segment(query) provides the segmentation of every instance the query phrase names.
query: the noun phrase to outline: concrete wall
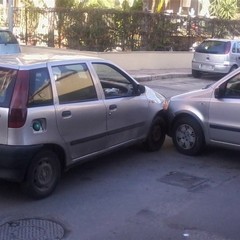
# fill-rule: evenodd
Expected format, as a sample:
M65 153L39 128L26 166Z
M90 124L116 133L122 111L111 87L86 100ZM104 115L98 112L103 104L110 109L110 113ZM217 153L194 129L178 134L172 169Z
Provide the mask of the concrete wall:
M84 52L73 50L65 49L60 49L41 47L21 46L22 52L45 53L62 53L79 54L83 54L93 56L95 56L109 60L113 62L121 67L126 70L130 70L153 69L182 69L180 68L190 69L192 60L193 54L192 52L180 52L170 51L164 52L160 51L154 52L145 51L133 52Z

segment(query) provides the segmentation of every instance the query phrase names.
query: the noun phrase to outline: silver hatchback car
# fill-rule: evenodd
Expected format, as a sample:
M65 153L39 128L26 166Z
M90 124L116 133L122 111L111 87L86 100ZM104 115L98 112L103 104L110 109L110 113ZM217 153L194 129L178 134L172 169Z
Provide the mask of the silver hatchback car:
M141 142L145 148L151 151L159 150L164 142L166 131L165 111L166 101L165 97L138 83L124 71L110 62L97 58L73 55L33 55L22 54L15 56L3 56L0 61L0 179L20 181L26 193L35 198L43 198L52 193L56 186L62 172L79 163L105 152L132 144Z
M225 147L240 149L240 116L239 112L240 106L240 68L239 68L221 79L215 83L206 87L206 88L172 97L169 102L168 111L169 124L170 128L169 134L172 138L174 144L179 152L189 155L195 155L201 153L205 145L208 144Z
M192 73L193 77L200 78L203 73L226 74L236 69L240 66L240 39L231 40L229 39L205 39L201 44L196 47L193 57L192 62Z

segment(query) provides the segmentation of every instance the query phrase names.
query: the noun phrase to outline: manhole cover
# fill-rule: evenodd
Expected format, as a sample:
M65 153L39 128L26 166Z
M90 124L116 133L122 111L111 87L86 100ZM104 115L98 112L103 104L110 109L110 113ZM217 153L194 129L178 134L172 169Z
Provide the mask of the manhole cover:
M160 179L160 181L171 185L183 187L189 189L196 187L205 182L209 180L205 178L202 178L186 174L187 173L175 172L171 172L169 173Z
M62 239L64 235L64 231L63 227L59 224L53 221L44 219L37 219L31 218L33 219L23 219L11 221L5 223L1 225L0 226L0 240L60 240Z

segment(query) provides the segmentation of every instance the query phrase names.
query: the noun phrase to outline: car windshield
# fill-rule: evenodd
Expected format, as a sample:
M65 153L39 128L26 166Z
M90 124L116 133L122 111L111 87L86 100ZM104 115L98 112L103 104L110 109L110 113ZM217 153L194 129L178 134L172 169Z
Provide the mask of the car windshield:
M204 41L197 47L195 51L200 53L204 53L221 54L227 54L229 51L231 46L231 42L230 41L226 41L212 40L208 40Z
M17 70L12 69L2 68L0 66L0 107L8 107L11 97L13 89L13 87L17 73Z

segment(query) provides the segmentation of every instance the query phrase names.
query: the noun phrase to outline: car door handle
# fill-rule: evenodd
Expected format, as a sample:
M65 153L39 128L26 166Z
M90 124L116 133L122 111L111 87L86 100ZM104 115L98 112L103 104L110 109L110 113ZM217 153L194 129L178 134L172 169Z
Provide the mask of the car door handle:
M117 109L117 105L115 104L113 104L109 106L109 110L113 110Z
M71 117L71 111L63 111L62 113L62 117L66 118L67 117Z

